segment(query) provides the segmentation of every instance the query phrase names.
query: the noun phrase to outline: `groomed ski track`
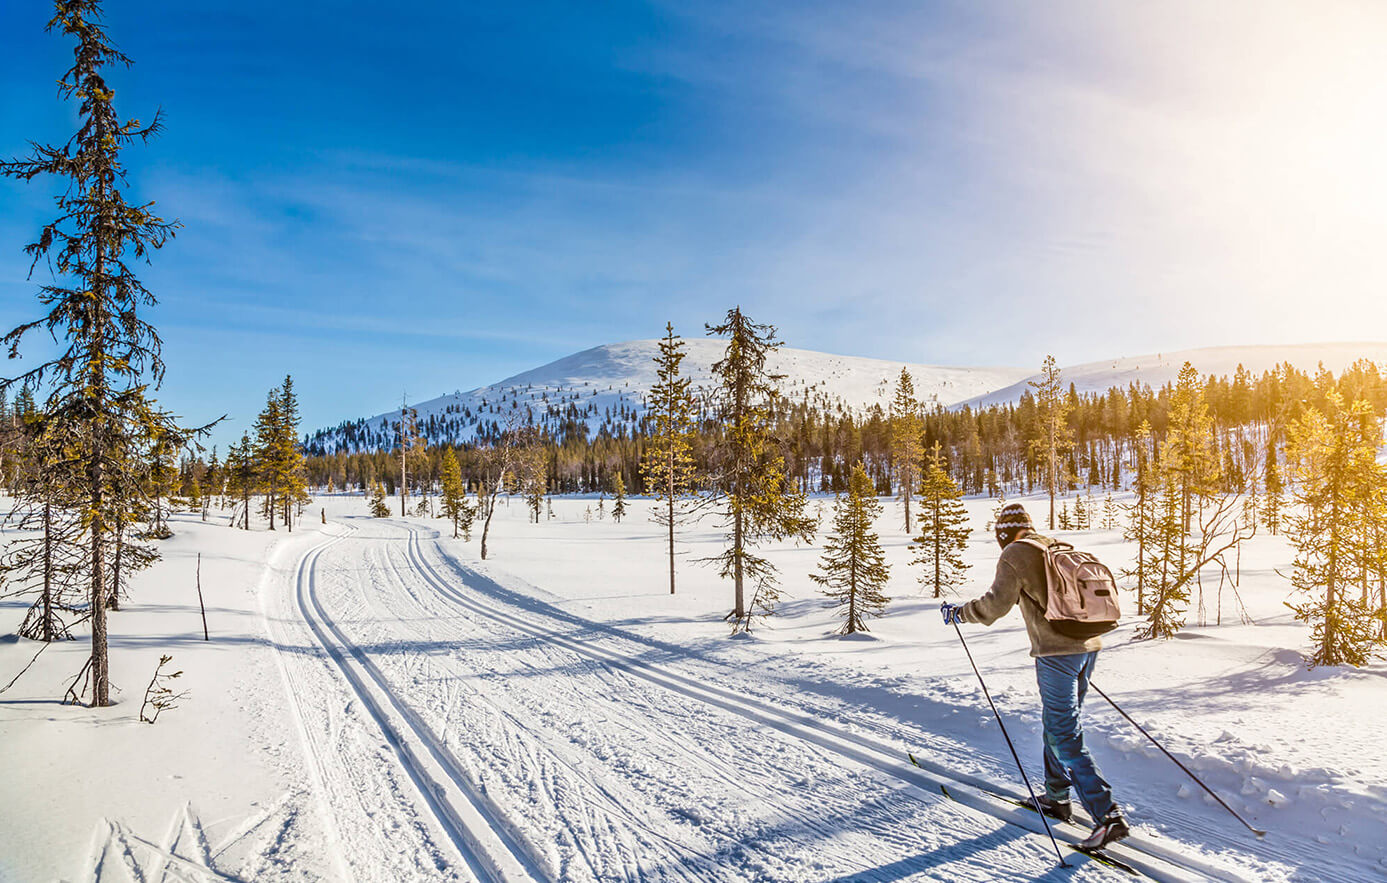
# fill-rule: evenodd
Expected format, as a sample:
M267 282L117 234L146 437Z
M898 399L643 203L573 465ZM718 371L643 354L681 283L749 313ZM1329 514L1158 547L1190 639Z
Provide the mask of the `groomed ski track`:
M927 745L906 745L877 732L854 732L814 716L787 696L760 695L736 670L582 618L502 587L483 573L448 556L434 531L405 522L363 519L303 553L293 570L291 587L265 604L334 860L334 874L361 880L951 880L1131 878L1065 849L1072 870L1061 870L1038 817L1007 802L1010 791L936 764ZM1139 840L1112 851L1154 881L1251 879L1160 843ZM925 769L909 767L905 750L914 750ZM1076 828L1060 829L1061 839L1076 843Z

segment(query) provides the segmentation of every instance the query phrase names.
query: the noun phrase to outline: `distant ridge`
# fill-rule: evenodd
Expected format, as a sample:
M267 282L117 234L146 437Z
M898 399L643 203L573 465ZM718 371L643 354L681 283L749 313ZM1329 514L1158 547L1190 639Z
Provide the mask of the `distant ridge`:
M1126 388L1133 382L1156 388L1175 381L1183 364L1188 360L1200 375L1232 376L1239 365L1258 376L1287 362L1303 371L1314 371L1320 363L1336 375L1357 360L1365 358L1378 363L1387 362L1387 342L1340 342L1339 343L1213 347L1118 358L1062 367L1062 378L1066 388L1072 382L1079 393L1105 392L1114 387ZM971 398L958 404L976 407L1016 402L1040 375L1036 373L1010 385Z

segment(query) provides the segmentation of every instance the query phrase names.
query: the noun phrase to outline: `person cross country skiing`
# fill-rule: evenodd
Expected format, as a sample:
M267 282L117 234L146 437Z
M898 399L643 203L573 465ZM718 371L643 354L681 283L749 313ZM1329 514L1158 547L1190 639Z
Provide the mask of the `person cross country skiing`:
M1129 828L1108 784L1099 771L1084 742L1080 713L1101 645L1099 636L1080 639L1059 634L1046 618L1047 586L1044 552L1031 543L1053 544L1054 540L1037 534L1023 505L1011 503L1001 509L994 532L1002 551L991 588L985 595L961 605L942 604L944 624L967 623L992 624L1019 603L1031 646L1042 704L1044 751L1045 794L1037 798L1040 810L1061 822L1072 819L1071 788L1077 790L1080 800L1097 825L1080 846L1087 849L1099 848L1129 835Z

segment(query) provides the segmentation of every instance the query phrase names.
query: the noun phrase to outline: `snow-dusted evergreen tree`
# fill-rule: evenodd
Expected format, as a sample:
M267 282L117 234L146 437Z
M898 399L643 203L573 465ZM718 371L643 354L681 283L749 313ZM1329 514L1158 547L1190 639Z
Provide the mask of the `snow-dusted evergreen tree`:
M859 463L852 471L846 496L840 495L835 504L833 531L826 540L819 573L809 575L810 579L822 586L825 594L837 601L843 623L839 634L851 634L866 630L865 619L882 614L890 599L883 594L889 579L889 568L873 523L882 510L872 480Z
M1324 411L1311 407L1288 428L1288 457L1295 483L1295 500L1301 507L1300 513L1288 519L1292 541L1297 550L1291 582L1305 599L1292 606L1297 618L1313 626L1314 649L1307 663L1311 666L1348 664L1358 666L1367 663L1380 649L1380 622L1368 601L1367 575L1358 565L1364 555L1378 550L1362 550L1363 543L1373 541L1375 531L1363 529L1364 522L1380 524L1387 519L1383 498L1384 470L1375 457L1382 442L1381 426L1371 405L1362 400L1347 404L1339 391L1330 389L1325 395ZM1355 582L1363 579L1362 597L1354 597Z
M47 29L74 38L73 64L59 82L59 97L78 100L79 130L61 146L34 143L30 158L0 163L0 174L24 180L50 175L59 180L58 215L25 250L35 263L48 261L58 281L41 287L42 318L19 325L2 338L12 358L29 332L41 330L50 341L58 341L58 354L17 378L0 381L0 391L29 384L48 391L41 410L46 425L72 449L73 462L82 464L71 476L86 534L88 591L91 629L91 654L84 671L91 686L93 707L110 704L107 618L109 554L116 540L116 522L134 520L118 510L142 494L144 465L127 456L142 426L157 422L171 432L179 431L169 416L158 412L147 395L163 381L159 336L141 312L156 301L134 273L133 263L146 259L172 236L179 224L154 215L151 202L127 203L123 189L127 180L120 153L136 139L148 139L162 128L158 114L148 126L120 119L113 106L114 91L104 77L108 65L128 66L132 61L117 50L100 23L99 0L58 0Z
M912 563L922 566L919 578L922 587L931 588L933 597L942 597L945 591L952 591L963 583L968 567L963 557L971 531L960 488L949 474L943 459L941 445L936 441L927 456L919 493L920 513L918 524L921 533L912 539L913 549Z
M613 473L612 488L614 499L612 510L612 517L614 522L619 523L626 513L627 509L625 498L625 484L620 470Z
M1102 518L1101 525L1104 530L1115 530L1118 525L1118 508L1110 492L1105 494L1102 511Z
M924 454L922 440L922 422L920 414L920 404L915 395L913 379L907 369L902 368L890 410L890 453L895 482L904 506L904 529L908 535L912 530L911 503L920 474Z
M466 488L461 475L460 466L452 445L447 445L444 449L441 461L441 511L453 524L455 539L461 534L465 541L470 541L470 531L476 515L476 508L468 501Z
M1068 505L1068 501L1066 500L1061 502L1061 506L1058 518L1058 530L1069 531L1074 529L1073 520Z
M1063 456L1073 448L1072 434L1067 421L1069 403L1062 386L1060 370L1053 355L1047 355L1042 368L1042 380L1028 382L1034 391L1036 421L1030 446L1042 463L1043 483L1049 498L1048 528L1053 531L1056 526L1055 498L1067 482Z
M722 324L708 327L708 334L728 337L726 352L712 368L717 381L713 404L722 430L710 454L719 510L726 533L727 549L706 561L718 564L720 576L734 580L734 605L726 618L732 622L734 634L750 629L754 616L772 614L780 595L776 568L770 561L752 551L762 542L788 539L811 540L816 522L805 515L806 496L788 476L779 442L774 436L771 409L776 396L776 379L766 368L766 357L780 346L772 326L753 322L738 307L730 310ZM744 589L748 579L754 586L749 600Z

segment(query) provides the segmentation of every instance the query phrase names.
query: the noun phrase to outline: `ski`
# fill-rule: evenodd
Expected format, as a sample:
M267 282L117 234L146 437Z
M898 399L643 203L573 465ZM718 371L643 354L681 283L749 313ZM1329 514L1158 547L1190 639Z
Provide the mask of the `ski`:
M1135 877L1142 876L1141 872L1131 865L1124 862L1102 849L1085 849L1077 844L1065 843L1067 847L1100 863ZM1026 801L988 791L982 792L996 799L1039 814L1039 809L1033 804ZM956 800L946 785L940 783L939 789L943 796L951 800ZM906 753L912 764L918 768L925 769L911 753ZM1070 824L1078 824L1071 820Z
M1102 849L1086 849L1076 844L1066 844L1066 846L1098 862L1135 877L1143 876L1137 868L1116 858L1109 853Z

